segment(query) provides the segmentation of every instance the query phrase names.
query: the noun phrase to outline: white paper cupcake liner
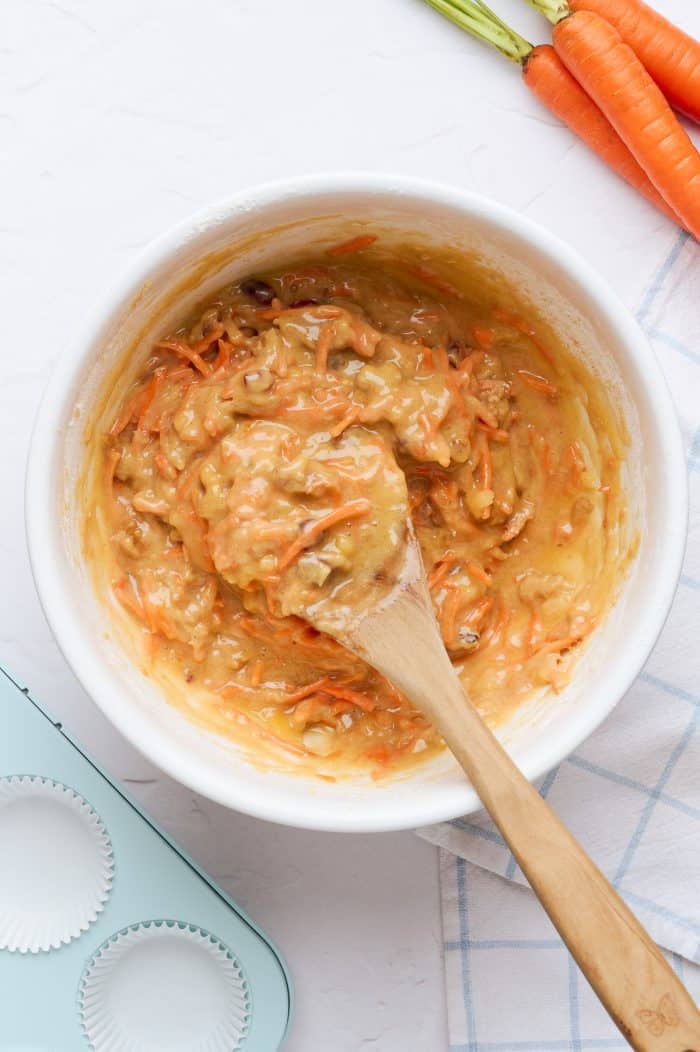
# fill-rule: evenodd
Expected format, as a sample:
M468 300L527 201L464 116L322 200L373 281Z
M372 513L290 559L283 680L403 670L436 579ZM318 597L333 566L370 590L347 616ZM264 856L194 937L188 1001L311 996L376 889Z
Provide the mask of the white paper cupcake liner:
M234 1052L242 1047L251 1016L251 1000L248 984L236 959L224 944L201 928L176 921L149 921L132 926L116 934L100 947L86 967L79 989L79 1010L85 1034L94 1052Z
M84 933L102 910L111 890L114 868L113 854L110 839L100 818L85 799L63 784L37 776L11 776L0 779L0 949L25 953L35 953L57 948Z

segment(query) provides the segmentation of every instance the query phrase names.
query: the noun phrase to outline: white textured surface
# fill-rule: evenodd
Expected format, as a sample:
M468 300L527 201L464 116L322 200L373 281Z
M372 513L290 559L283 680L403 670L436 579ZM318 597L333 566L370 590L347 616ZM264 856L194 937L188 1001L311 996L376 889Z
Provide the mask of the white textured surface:
M165 779L122 741L81 691L49 635L31 585L22 527L22 478L31 422L44 380L81 309L144 242L201 204L263 179L320 169L359 168L393 170L459 183L516 207L559 233L599 267L629 304L637 301L646 270L639 247L652 237L661 245L675 236L669 224L616 180L529 97L515 68L468 40L418 0L297 0L130 0L98 4L85 0L5 0L0 7L0 287L3 381L0 385L1 504L0 561L5 597L0 609L0 661L28 684L86 745L277 939L292 964L299 1007L288 1052L440 1052L445 1043L436 857L432 848L409 835L345 838L284 830L221 810ZM499 0L498 9L533 39L545 39L545 25L519 0ZM693 0L657 0L658 8L682 20L694 7ZM619 222L596 220L602 201Z

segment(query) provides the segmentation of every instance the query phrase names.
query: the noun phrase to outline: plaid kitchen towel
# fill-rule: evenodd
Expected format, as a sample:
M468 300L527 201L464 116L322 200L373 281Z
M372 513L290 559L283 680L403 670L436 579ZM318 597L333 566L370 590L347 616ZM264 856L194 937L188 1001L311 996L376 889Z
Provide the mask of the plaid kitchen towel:
M667 625L643 673L609 719L576 752L539 782L539 790L582 842L671 960L693 995L700 995L700 570L700 245L680 233L648 284L637 313L638 319L650 338L667 377L679 413L687 452L690 484L689 540L681 581ZM482 813L419 830L419 835L440 846L442 902L450 1052L583 1052L627 1047L574 964L525 881L510 852L487 816ZM666 1024L662 1004L653 1023L662 1032Z

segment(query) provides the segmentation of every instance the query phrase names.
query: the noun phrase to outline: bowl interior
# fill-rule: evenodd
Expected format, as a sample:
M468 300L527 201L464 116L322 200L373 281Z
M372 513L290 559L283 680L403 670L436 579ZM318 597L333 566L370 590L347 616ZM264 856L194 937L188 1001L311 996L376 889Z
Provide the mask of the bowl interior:
M234 745L198 727L173 708L127 655L81 558L79 480L85 457L85 432L110 400L109 378L125 353L133 349L130 368L135 372L149 344L194 304L234 278L343 239L361 223L380 229L385 247L412 242L469 253L505 277L525 302L539 312L608 388L631 436L626 477L629 529L639 533L639 549L616 606L579 661L572 684L558 697L532 698L499 732L529 777L541 774L574 748L610 711L645 660L671 600L682 541L646 512L647 507L668 507L665 498L678 500L677 455L670 404L658 370L638 328L597 279L572 253L532 225L464 194L392 187L321 188L259 191L176 231L151 247L95 315L49 389L35 434L28 490L28 524L32 560L42 601L57 638L87 690L124 734L161 767L196 790L228 806L290 824L338 830L367 830L409 827L466 813L479 807L476 798L449 754L378 785L364 778L332 784L250 766Z

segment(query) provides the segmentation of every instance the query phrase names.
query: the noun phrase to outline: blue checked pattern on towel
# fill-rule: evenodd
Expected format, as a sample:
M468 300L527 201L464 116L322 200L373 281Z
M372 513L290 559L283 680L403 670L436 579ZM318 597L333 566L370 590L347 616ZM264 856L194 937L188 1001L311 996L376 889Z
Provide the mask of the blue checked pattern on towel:
M700 555L700 247L685 234L679 234L641 299L637 317L653 344L676 402L687 450L690 486L689 540L680 586L666 627L643 673L606 723L570 757L540 782L539 790L574 831L665 951L693 995L700 996ZM418 834L439 845L450 1052L594 1052L628 1047L595 998L531 892L503 840L484 813L420 830Z

